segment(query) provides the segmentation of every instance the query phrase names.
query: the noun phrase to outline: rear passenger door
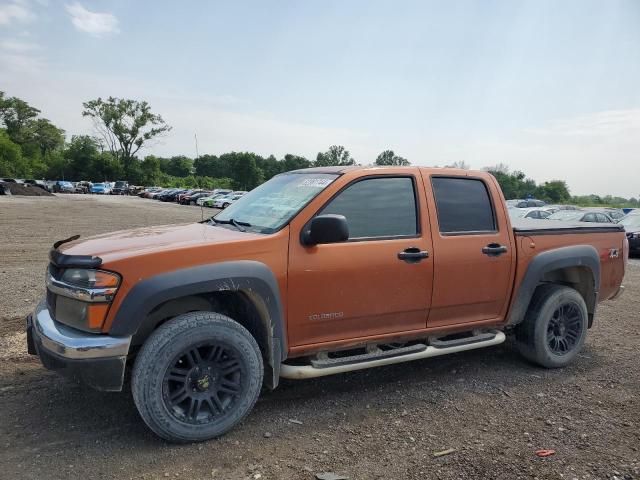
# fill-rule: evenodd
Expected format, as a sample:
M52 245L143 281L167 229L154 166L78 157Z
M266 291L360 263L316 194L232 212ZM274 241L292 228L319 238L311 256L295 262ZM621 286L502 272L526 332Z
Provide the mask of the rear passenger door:
M434 255L434 281L432 301L428 323L429 327L446 326L504 319L512 288L515 254L506 214L501 197L491 177L450 177L433 175L424 180L429 204Z

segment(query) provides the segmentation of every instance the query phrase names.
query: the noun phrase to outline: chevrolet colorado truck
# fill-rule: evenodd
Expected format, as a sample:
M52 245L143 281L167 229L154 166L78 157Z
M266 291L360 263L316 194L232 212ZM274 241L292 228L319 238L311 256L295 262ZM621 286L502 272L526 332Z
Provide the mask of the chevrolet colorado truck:
M593 323L598 303L621 295L629 244L621 225L527 220L512 225L500 187L488 172L416 167L327 167L282 173L250 192L211 219L185 225L139 228L79 240L77 236L55 243L50 252L46 297L27 319L29 353L37 354L44 366L106 391L121 391L126 368L131 367L131 392L142 419L159 437L176 442L199 441L219 436L241 421L251 410L264 386L273 390L281 379L307 379L497 345L512 333L524 358L546 368L564 367L575 360Z

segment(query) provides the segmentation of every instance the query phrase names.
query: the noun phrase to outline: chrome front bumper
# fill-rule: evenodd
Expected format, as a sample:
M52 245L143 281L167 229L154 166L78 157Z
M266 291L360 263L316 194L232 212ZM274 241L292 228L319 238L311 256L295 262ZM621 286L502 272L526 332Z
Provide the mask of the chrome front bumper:
M41 302L32 315L27 316L27 340L29 352L38 355L43 365L47 368L81 381L99 390L118 391L122 388L125 366L132 337L116 337L99 334L86 333L61 324L52 318L45 302Z
M44 348L59 356L71 359L99 358L123 356L128 355L131 337L115 337L93 333L86 333L59 323L52 318L44 300L37 306L32 318L34 335L41 343Z

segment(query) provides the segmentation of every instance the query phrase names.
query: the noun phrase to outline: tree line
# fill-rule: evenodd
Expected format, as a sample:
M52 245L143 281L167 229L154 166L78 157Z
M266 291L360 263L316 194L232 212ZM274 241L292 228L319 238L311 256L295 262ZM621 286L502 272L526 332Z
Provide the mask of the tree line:
M316 166L346 166L359 164L344 146L333 145L313 159L290 153L281 158L271 155L265 157L252 152L230 152L219 155L206 154L193 158L181 155L166 158L153 155L140 157L141 150L169 132L171 128L160 115L153 113L147 102L113 97L95 99L83 103L81 114L93 121L95 135L73 135L67 142L64 131L42 116L40 111L23 100L0 93L0 177L102 181L124 179L133 184L183 187L251 189L279 173ZM556 203L572 202L584 204L638 205L638 200L615 197L571 197L566 181L556 180L539 184L518 171L511 172L504 164L484 168L493 174L501 186L506 198L520 198L533 197ZM370 164L384 166L411 166L411 161L398 155L392 150L385 150ZM468 168L466 162L455 162L451 167Z

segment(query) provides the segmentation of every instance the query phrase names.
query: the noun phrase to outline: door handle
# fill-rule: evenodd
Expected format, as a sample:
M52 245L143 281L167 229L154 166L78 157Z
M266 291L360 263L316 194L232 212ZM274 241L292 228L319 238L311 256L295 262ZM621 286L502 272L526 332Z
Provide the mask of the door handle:
M504 253L508 251L507 247L496 243L492 243L482 248L482 253L488 256L499 256Z
M397 254L398 259L402 260L408 263L416 263L421 261L421 260L429 257L429 251L422 251L416 247L411 247L402 251Z

